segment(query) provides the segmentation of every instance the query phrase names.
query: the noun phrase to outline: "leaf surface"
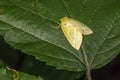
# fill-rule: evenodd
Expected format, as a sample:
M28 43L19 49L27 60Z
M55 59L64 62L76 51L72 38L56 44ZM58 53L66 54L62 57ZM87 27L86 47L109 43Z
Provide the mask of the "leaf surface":
M120 1L118 0L86 0L54 0L5 0L1 0L0 3L0 33L4 38L11 46L21 50L22 51L30 55L36 56L34 57L39 60L44 61L48 64L56 67L60 69L65 69L75 71L81 71L85 70L85 56L87 56L87 60L91 68L91 69L95 69L101 67L113 59L120 51L120 5ZM60 28L56 30L55 26L59 26L59 19L65 16L70 17L80 21L87 25L88 26L93 30L93 34L92 35L84 36L84 40L83 41L82 46L79 51L74 50L72 47L68 42L64 36Z

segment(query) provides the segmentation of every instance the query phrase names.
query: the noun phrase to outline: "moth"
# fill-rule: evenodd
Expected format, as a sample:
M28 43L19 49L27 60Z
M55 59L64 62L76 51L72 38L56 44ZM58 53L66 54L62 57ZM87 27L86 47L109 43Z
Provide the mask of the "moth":
M60 19L60 23L61 21L60 25L64 34L68 41L72 46L74 48L77 50L79 50L82 43L83 37L83 35L88 35L94 32L86 25L81 22L71 18L65 17L64 17Z

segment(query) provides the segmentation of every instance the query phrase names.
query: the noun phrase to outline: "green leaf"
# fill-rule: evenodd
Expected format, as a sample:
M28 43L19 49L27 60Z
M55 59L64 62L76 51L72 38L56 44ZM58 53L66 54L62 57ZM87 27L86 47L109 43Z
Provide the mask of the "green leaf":
M19 80L17 79L22 80L44 80L42 78L33 76L34 75L25 74L27 73L18 72L18 76L15 77L17 78L13 78L13 75L16 75L16 72L11 71L13 70L4 69L6 68L1 68L0 71L0 80L4 80L2 79L7 80Z
M36 56L34 57L39 60L44 61L48 64L56 67L60 69L65 69L75 71L81 71L85 70L85 69L88 64L90 68L93 69L99 68L103 66L114 58L120 51L120 5L120 1L118 0L65 0L14 0L1 0L0 3L0 34L3 36L7 43L8 43L12 46L30 55ZM58 29L54 28L54 27L59 25L59 19L65 16L70 17L81 21L87 25L93 30L93 34L92 35L84 36L84 40L83 41L82 46L78 52L74 49L73 49L64 36L60 28Z

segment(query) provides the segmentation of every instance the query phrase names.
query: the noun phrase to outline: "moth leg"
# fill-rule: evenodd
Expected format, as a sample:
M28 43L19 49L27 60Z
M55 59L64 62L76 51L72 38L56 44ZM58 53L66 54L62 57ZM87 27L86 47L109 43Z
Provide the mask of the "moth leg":
M57 29L60 28L60 24L58 25L49 24L50 27L53 28Z

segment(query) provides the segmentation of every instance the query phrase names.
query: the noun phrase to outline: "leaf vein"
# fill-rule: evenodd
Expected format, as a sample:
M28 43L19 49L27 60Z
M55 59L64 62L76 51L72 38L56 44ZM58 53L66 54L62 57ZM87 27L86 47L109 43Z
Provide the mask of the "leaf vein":
M91 62L90 66L91 64L91 67L94 62L96 58L97 55L98 57L98 53L102 47L104 43L107 39L112 31L114 27L114 25L117 21L118 20L120 19L119 17L117 18L116 18L112 24L111 28L108 32L103 41L101 44L101 45L97 51L96 54Z

